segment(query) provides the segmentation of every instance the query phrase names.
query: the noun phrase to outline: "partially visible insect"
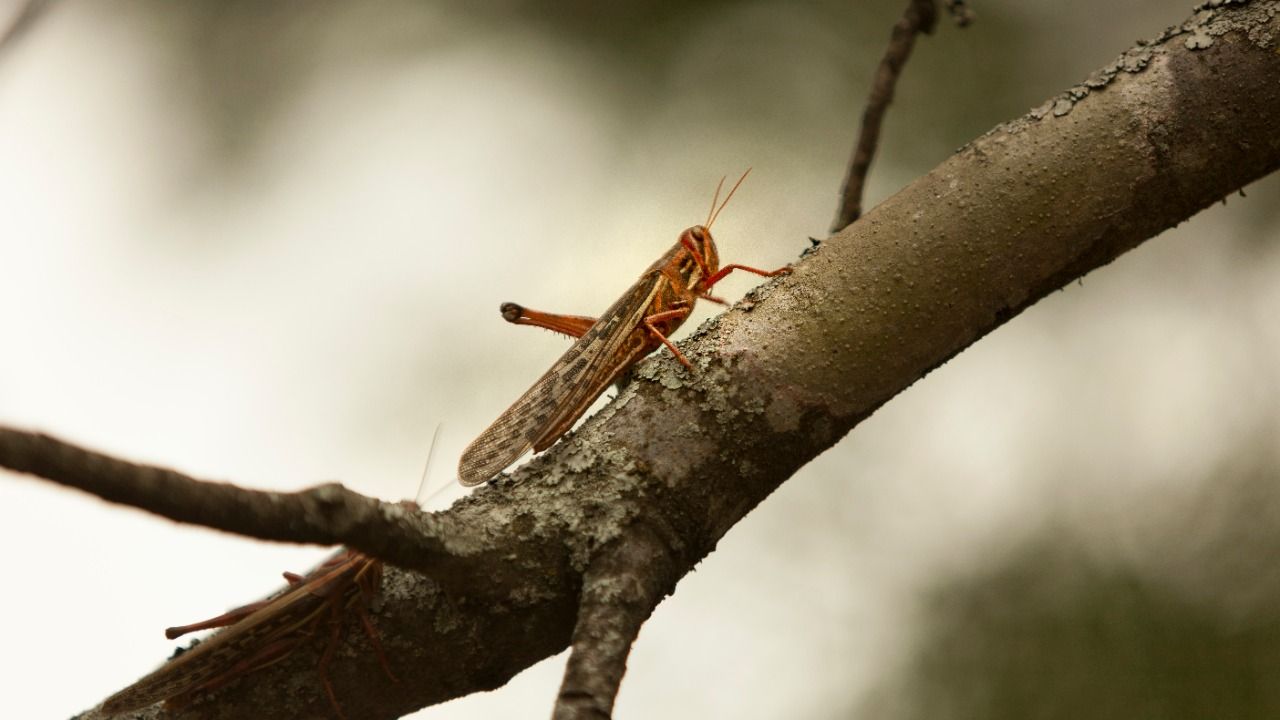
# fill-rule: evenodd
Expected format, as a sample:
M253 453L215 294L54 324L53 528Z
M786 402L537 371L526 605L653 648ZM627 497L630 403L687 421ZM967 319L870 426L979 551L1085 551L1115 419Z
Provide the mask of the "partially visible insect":
M164 635L171 640L202 629L226 628L187 650L148 675L103 701L102 711L110 715L143 708L162 701L175 706L185 705L199 693L215 690L244 675L282 660L327 622L330 632L329 641L316 667L321 683L338 717L347 718L329 680L328 669L342 637L347 616L354 609L385 673L392 682L400 682L390 667L378 634L366 610L381 586L384 565L380 560L349 548L339 551L306 576L284 572L288 587L273 597L237 608L222 615L193 624L167 628ZM427 482L442 426L436 425L418 493ZM416 501L400 501L402 508L415 511L421 509Z
M197 693L215 690L244 675L282 660L327 621L330 631L329 642L316 668L325 691L338 717L346 718L328 677L328 667L338 646L348 612L354 608L388 678L397 683L366 609L381 584L383 562L351 549L342 550L306 576L284 573L290 587L275 597L243 606L203 622L165 629L166 638L174 639L196 630L227 627L106 700L101 708L109 715L142 708L163 700L179 706L191 700Z
M714 285L735 269L768 277L790 272L788 267L768 271L736 264L719 267L719 256L709 228L749 173L748 168L717 208L723 178L717 189L706 223L683 230L677 243L647 269L621 297L597 319L584 316L561 315L531 310L510 302L500 307L503 318L515 324L535 325L578 338L571 348L525 393L466 448L459 463L459 480L464 486L483 484L531 448L537 453L547 448L563 435L605 389L633 364L664 344L682 364L691 369L690 363L668 338L687 318L699 297L725 304L709 294Z

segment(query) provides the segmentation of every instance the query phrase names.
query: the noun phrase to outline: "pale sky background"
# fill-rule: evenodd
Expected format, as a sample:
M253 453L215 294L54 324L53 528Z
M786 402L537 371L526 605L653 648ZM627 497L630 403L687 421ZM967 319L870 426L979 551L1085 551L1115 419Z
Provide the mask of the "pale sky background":
M755 168L716 226L722 260L772 268L787 263L828 227L866 85L901 3L722 2L675 13L608 14L582 2L548 20L518 1L473 11L464 4L228 4L58 1L0 61L0 424L42 431L126 458L259 488L292 489L331 480L389 500L415 495L434 427L445 424L428 492L448 484L461 448L547 368L565 345L557 335L503 324L496 309L506 299L568 313L597 314L688 226L702 219L717 179ZM916 647L920 600L944 578L1054 531L1160 575L1170 539L1212 535L1180 514L1242 447L1274 450L1280 394L1280 182L1272 177L1050 297L911 388L800 473L730 533L643 628L617 706L618 717L851 718ZM23 476L0 472L0 538L7 548L0 718L67 718L156 667L172 650L161 629L214 615L276 588L281 570L305 571L330 550L265 544L164 521ZM977 1L978 23L921 40L889 116L869 200L880 200L992 125L1020 115L1189 13L1190 2L1029 2ZM420 718L546 717L564 664L563 654L533 667L504 688L421 711ZM748 275L722 285L732 299L756 282ZM451 487L432 502L438 509L462 492ZM1170 580L1178 593L1204 589ZM686 329L714 313L704 306Z

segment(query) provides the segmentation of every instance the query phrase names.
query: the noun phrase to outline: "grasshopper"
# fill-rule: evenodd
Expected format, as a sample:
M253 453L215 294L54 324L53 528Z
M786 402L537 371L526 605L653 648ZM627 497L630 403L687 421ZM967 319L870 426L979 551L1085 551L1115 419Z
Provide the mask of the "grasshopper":
M709 294L713 286L735 269L769 277L790 272L790 267L767 271L734 263L720 268L718 252L709 228L749 173L748 168L717 208L723 178L717 188L706 222L684 230L675 245L650 266L632 286L598 318L540 312L507 302L499 308L504 319L511 323L543 327L578 339L562 357L527 391L467 447L459 462L459 481L468 487L485 483L528 450L543 451L568 431L600 394L633 364L663 345L687 368L692 369L690 362L668 338L689 317L699 297L725 305L724 301Z
M193 631L222 627L227 628L181 654L152 673L107 699L101 708L109 715L139 709L163 700L178 706L186 703L198 693L214 690L241 676L277 662L310 637L323 621L331 625L331 637L317 667L324 690L339 717L346 718L329 681L327 669L339 642L347 609L354 607L385 672L393 682L399 682L391 670L375 629L366 612L367 604L381 585L383 566L380 560L346 548L306 576L284 573L290 587L273 598L240 607L219 616L198 623L165 629L166 638L174 639Z

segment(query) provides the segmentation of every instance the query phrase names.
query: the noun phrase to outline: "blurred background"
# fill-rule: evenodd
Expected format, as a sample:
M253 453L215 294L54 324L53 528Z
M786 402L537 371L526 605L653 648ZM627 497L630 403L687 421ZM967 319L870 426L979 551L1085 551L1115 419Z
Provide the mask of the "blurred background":
M506 299L560 312L596 314L705 211L718 178L755 170L716 225L722 259L770 268L793 260L812 236L825 238L871 73L904 2L337 2L54 0L0 57L0 424L39 430L127 458L260 488L292 489L332 479L388 500L414 496L436 425L444 425L424 495L449 485L460 449L547 368L566 345L557 335L503 324L496 309ZM1276 717L1280 710L1280 321L1280 180L1268 178L1043 301L896 398L750 514L657 611L637 642L616 710L620 718ZM211 616L277 588L281 570L305 570L329 551L265 544L168 522L21 476L0 472L0 538L5 546L0 717L65 718L157 666L173 649L162 628ZM1018 116L1191 13L1190 0L974 1L978 22L961 32L946 21L918 44L887 120L867 202L881 200L996 123ZM426 709L419 718L546 717L558 686L564 655L534 666L502 689ZM756 281L742 276L721 287L733 299ZM448 486L429 505L445 507L460 491ZM0 1L0 29L21 5ZM685 333L715 311L701 307Z

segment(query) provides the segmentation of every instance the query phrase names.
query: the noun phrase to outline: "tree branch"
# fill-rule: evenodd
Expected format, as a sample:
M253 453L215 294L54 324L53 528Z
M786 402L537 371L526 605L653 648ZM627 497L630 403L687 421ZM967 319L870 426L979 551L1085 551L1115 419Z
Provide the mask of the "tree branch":
M170 519L266 540L330 545L345 544L401 566L438 573L467 570L466 564L457 565L439 537L449 532L449 542L455 544L470 534L466 528L439 528L431 515L416 512L397 503L387 503L355 493L334 482L298 492L284 493L252 490L225 483L198 480L170 469L136 464L91 451L43 434L25 432L0 426L0 467L37 476L96 495L105 500L142 509Z
M598 658L606 683L566 678L566 688L583 687L601 708L620 666L619 643L592 640L590 618L575 623L583 597L588 609L607 587L594 585L598 559L656 533L670 562L657 562L630 602L640 608L653 588L669 588L715 547L720 537L796 470L831 445L888 399L1039 299L1280 166L1280 53L1280 0L1229 3L1220 0L1149 44L1143 44L1027 116L988 132L798 262L792 275L772 280L697 332L682 348L697 370L691 374L666 355L642 363L618 398L573 434L504 480L430 517L440 556L488 573L487 582L388 571L376 620L399 684L390 686L371 649L353 632L354 652L340 654L329 670L336 696L368 718L391 718L448 698L498 686L521 669L563 648L579 633L579 662ZM173 718L291 717L323 715L329 707L313 671L320 649L310 646L219 691L210 701L171 711L153 707L141 716ZM635 619L620 622L615 632L628 637Z
M572 648L553 715L554 720L599 720L609 718L625 669L627 656L641 627L671 587L666 581L681 574L668 550L672 542L638 527L628 533L625 542L616 542L593 559L586 573L572 641Z
M916 37L920 33L931 34L936 24L936 5L934 0L908 0L903 16L894 26L888 47L874 75L871 90L864 108L858 139L851 157L841 194L841 200L831 232L838 232L859 218L862 213L862 197L867 174L875 153L884 116L892 100L897 80L912 51ZM968 10L961 4L948 2L948 8L959 25L964 26L969 22Z
M47 8L48 0L25 0L16 12L12 13L9 23L0 33L0 57L18 42L21 37L31 28L39 17Z

